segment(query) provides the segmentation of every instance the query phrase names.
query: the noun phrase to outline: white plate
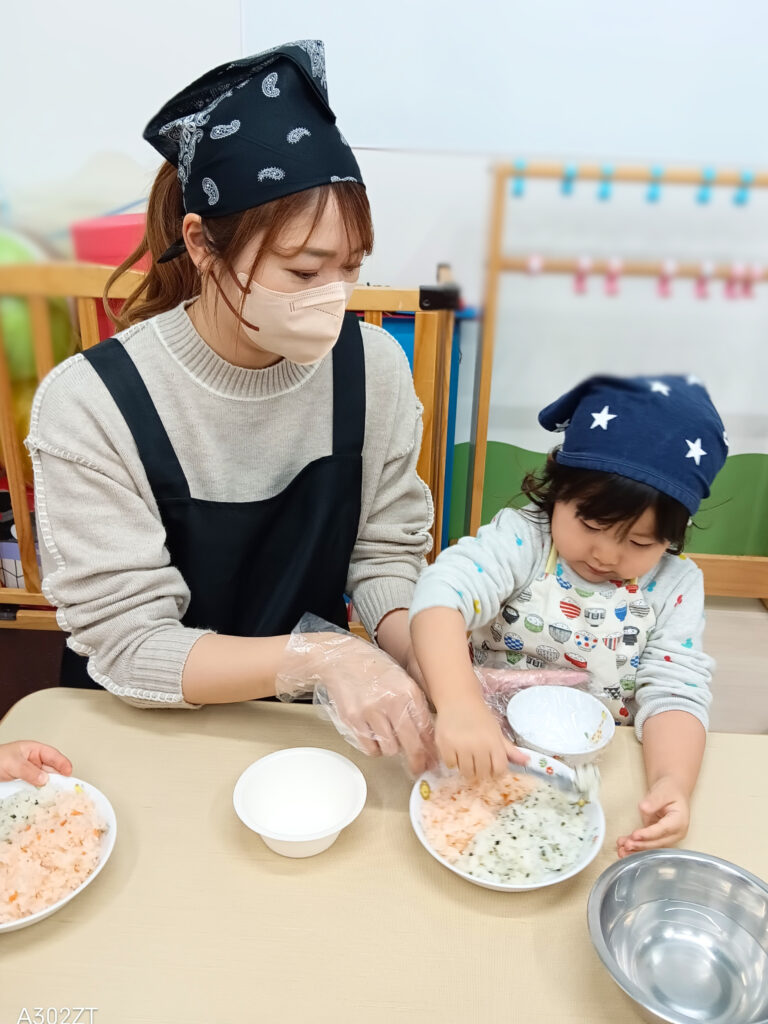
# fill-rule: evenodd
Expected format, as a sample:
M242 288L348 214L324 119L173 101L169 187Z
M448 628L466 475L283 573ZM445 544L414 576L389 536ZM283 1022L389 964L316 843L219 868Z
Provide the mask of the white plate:
M424 781L432 788L439 785L441 778L428 771L417 779L412 789L409 808L412 827L417 837L426 850L441 864L460 877L476 885L489 889L506 892L525 892L556 884L574 876L583 870L596 857L602 846L605 835L605 819L601 805L597 802L591 802L585 805L584 810L588 825L588 831L581 857L568 869L560 872L552 872L543 878L533 883L516 885L497 883L479 878L463 871L439 855L430 845L424 833L421 818L421 806L424 801L421 791L421 786Z
M111 804L103 793L88 783L75 777L50 774L50 785L61 790L73 790L78 784L93 802L99 815L106 825L106 831L102 838L102 847L100 859L90 875L75 889L57 902L38 912L27 917L0 925L0 934L16 930L34 924L53 914L76 896L96 878L111 854L116 838L116 817ZM0 783L0 800L24 791L37 792L38 788L19 779L12 782Z

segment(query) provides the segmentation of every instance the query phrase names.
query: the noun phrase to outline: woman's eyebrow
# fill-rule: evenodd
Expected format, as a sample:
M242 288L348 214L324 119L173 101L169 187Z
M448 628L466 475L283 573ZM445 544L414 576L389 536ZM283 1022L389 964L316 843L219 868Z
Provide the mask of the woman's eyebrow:
M338 252L334 250L311 247L303 247L298 254L302 255L307 255L322 258L332 258L338 256ZM362 249L357 249L349 253L349 259L361 258L364 254Z
M307 247L301 250L302 254L319 257L334 257L338 254L335 250L331 250Z

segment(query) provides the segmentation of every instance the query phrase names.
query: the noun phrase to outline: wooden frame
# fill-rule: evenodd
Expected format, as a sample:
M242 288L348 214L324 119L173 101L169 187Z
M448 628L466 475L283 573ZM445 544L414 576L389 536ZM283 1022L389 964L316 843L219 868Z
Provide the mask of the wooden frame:
M410 312L415 314L414 361L414 388L424 408L424 434L417 472L433 492L435 507L432 559L439 552L442 520L444 471L447 440L448 396L454 314L452 308L440 308L432 301L427 309L421 289L359 288L353 294L347 308L363 313L364 321L380 326L385 312ZM0 265L0 295L24 298L30 309L37 380L41 380L53 367L54 359L47 300L62 297L74 301L81 346L86 349L99 342L97 307L113 268L72 263ZM0 429L25 586L25 590L0 586L0 628L57 629L55 613L41 592L40 579L13 414L11 381L0 326ZM126 299L144 276L132 270L116 281L110 292L110 299Z
M504 225L509 181L515 177L562 179L564 175L563 163L543 162L527 163L523 169L508 163L494 168L486 264L483 322L477 356L475 402L470 443L468 496L470 533L474 535L481 524L494 350L497 327L500 279L504 273L531 273L531 262L525 258L506 255L503 250ZM707 595L761 598L768 608L768 557L690 554L703 571ZM599 165L579 165L577 180L700 185L705 183L701 172L692 168L669 168L658 178L649 168L638 165L616 166L607 177L605 168ZM621 263L621 276L661 277L669 268L664 262L634 260ZM581 269L579 260L558 258L537 260L536 273L574 274ZM706 180L708 186L740 186L745 184L740 171L719 171ZM675 268L675 277L697 278L703 274L702 264L684 263ZM734 275L733 267L722 266L708 268L707 276L728 280ZM597 260L588 268L591 274L605 274L612 271L611 261ZM768 187L768 171L753 175L748 187ZM754 283L768 279L768 271L760 270L750 278Z

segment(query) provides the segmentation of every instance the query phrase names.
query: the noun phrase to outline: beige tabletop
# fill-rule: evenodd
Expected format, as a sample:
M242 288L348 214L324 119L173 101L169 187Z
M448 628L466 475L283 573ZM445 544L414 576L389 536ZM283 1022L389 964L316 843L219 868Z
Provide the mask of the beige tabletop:
M44 1020L63 1008L92 1007L94 1024L236 1024L240 1022L332 1022L362 1024L513 1022L517 1024L611 1024L642 1019L597 961L588 936L585 911L590 886L614 857L614 837L634 826L643 783L641 750L630 729L620 729L603 760L603 803L609 828L604 849L581 876L530 894L504 894L478 888L449 873L424 851L411 831L408 813L410 782L399 760L371 760L351 749L310 708L263 703L204 708L200 711L136 710L105 693L52 689L25 697L0 724L0 742L31 737L59 746L73 760L75 774L99 787L112 801L119 825L114 853L98 879L65 908L35 926L0 936L0 1024ZM326 853L307 860L288 860L273 853L237 819L232 806L233 784L246 765L276 748L300 745L324 746L347 754L363 769L368 785L368 802L361 816ZM712 734L686 845L732 860L764 878L768 875L768 821L765 794L768 736Z

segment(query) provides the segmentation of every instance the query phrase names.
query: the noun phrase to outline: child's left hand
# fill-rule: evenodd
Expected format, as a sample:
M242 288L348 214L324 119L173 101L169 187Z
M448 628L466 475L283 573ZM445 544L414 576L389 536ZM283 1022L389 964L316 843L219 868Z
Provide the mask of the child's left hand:
M63 775L71 775L72 765L68 758L54 747L34 741L23 740L0 745L0 782L20 779L37 786L43 786L48 781L48 772L56 772Z
M674 845L686 836L690 819L689 798L682 786L673 778L666 776L659 779L652 785L639 805L644 827L634 831L628 836L620 837L617 841L617 854L621 858L635 852Z

